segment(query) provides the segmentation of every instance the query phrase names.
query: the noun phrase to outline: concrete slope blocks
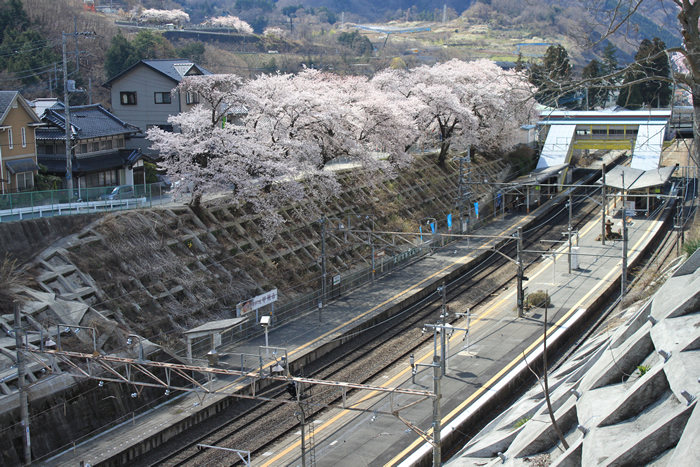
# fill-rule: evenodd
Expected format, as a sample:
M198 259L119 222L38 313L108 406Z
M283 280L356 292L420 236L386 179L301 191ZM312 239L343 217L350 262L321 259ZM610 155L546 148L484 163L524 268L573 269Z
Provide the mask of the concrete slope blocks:
M645 304L622 311L616 318L623 323L614 330L604 331L584 344L569 360L549 375L550 394L556 419L569 447L565 450L552 426L541 385L536 386L474 438L448 465L455 467L485 465L574 467L605 466L697 466L700 450L697 438L700 434L700 411L696 409L700 383L700 252L696 252Z

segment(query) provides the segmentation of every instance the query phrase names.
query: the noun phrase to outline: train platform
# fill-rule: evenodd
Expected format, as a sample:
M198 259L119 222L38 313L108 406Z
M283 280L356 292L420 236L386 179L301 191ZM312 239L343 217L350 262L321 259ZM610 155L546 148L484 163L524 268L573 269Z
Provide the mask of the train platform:
M565 195L527 214L508 214L474 232L482 237L453 243L405 267L326 304L320 313L314 312L280 326L271 327L267 337L269 346L285 348L291 365L308 361L349 339L355 332L432 294L445 281L472 267L496 245L522 227L525 231L554 209L562 209ZM445 378L444 407L450 411L463 404L470 392L476 395L489 390L491 379L507 371L514 358L536 341L542 318L533 312L520 319L514 318L515 300L511 291L495 300L494 310L473 320L473 345L466 356L457 343L451 347L459 350L450 359L451 373ZM228 395L181 394L154 409L39 464L73 466L81 464L122 465L221 409ZM339 465L356 465L350 445L360 449L371 463L394 462L406 448L415 451L415 434L405 434L405 425L394 420L365 422L371 415L333 414L322 420L316 420L317 460L321 462L321 455L338 459ZM557 311L550 317L558 320L569 313L569 303L586 294L584 290L591 284L589 299L615 280L614 259L581 256L582 269L571 275L564 274L566 261L557 256L556 272L550 277L551 271L531 274L527 286L531 292L534 287L548 289L546 278L552 281L550 293ZM256 465L300 465L298 437L256 461ZM266 338L261 336L245 343L222 350L222 364L234 369L238 354L259 355ZM660 220L640 220L630 227L631 244L630 255L640 250ZM410 375L404 369L393 376L376 383L385 386L410 385ZM363 428L339 442L331 433L339 433L343 424ZM426 420L421 411L430 407L416 407L411 415L419 426L425 427ZM620 244L608 244L596 256L612 251L619 256ZM227 377L209 383L220 388L233 384ZM416 387L427 387L427 374L420 374ZM387 430L371 431L365 424L378 428L389 422ZM462 360L471 364L461 371ZM428 354L416 358L424 363ZM377 444L370 450L361 446ZM599 281L600 285L592 286L591 280ZM391 443L384 439L390 431ZM582 248L587 237L581 236ZM608 270L599 270L605 263ZM590 227L595 234L601 230Z
M544 308L532 308L520 319L516 312L516 292L513 288L496 296L471 320L469 348L464 340L465 332L455 332L449 340L448 370L441 380L442 402L441 437L446 445L464 437L462 432L478 425L480 418L511 398L524 379L537 370L542 352ZM420 437L397 417L373 413L411 404L407 397L370 397L365 393L347 401L348 405L357 404L369 411L364 413L331 410L315 421L314 447L317 465L349 466L364 465L403 466L432 464L432 446ZM526 273L529 279L525 284L530 292L541 290L549 293L552 303L547 310L549 331L547 343L551 351L569 339L570 335L609 294L619 292L622 258L622 242L608 240L604 246L596 239L601 233L601 220L597 219L581 229L578 250L578 267L568 273L567 248L561 248ZM661 211L647 219L642 216L628 221L628 260L631 268L656 235L664 231L664 218L671 211ZM409 360L369 385L433 390L433 369L421 367L412 383ZM299 433L279 445L265 457L258 458L252 464L258 466L301 466L300 451L301 441ZM433 407L429 400L400 411L399 416L430 435L433 419ZM432 361L434 353L433 341L414 357L416 362L426 364ZM466 319L452 323L456 327L466 328ZM619 215L615 223L620 226L622 221Z

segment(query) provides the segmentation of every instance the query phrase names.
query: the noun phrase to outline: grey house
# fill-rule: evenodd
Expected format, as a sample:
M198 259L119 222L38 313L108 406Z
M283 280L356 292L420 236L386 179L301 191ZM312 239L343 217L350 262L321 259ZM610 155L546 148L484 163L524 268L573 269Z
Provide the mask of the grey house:
M112 112L117 117L138 127L139 131L127 143L127 148L139 148L148 153L150 144L145 138L145 132L152 127L158 127L167 131L176 131L168 121L168 117L190 109L199 102L199 96L195 93L181 93L171 96L171 92L185 76L212 75L209 71L185 59L165 59L163 60L142 60L106 82L104 86L110 89L111 96Z
M132 135L138 132L138 128L121 120L103 108L100 104L84 106L71 106L71 121L72 173L75 181L74 188L89 188L141 184L145 184L144 161L152 162L151 158L144 154L138 149L126 149L126 143ZM63 103L57 103L45 110L41 117L45 125L36 130L38 163L47 167L49 173L60 176L65 184L66 164L66 140L65 109Z

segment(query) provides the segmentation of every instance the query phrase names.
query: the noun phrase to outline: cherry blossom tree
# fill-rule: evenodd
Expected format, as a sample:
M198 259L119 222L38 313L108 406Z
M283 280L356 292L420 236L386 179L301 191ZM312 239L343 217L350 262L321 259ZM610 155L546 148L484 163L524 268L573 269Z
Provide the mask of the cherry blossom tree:
M423 131L416 133L414 143L438 144L440 148L438 163L444 165L449 149L464 149L470 146L480 150L506 150L516 143L517 132L521 125L531 122L536 117L535 102L532 98L533 90L523 73L503 70L488 59L469 62L452 60L435 66L423 66L409 70L386 69L373 79L377 86L397 99L405 99L413 110L412 115L416 127Z
M239 33L244 34L253 34L253 28L246 22L237 17L233 16L226 16L222 17L217 17L213 18L206 22L206 24L217 27L221 27L232 28L236 29Z
M408 159L406 151L415 130L410 119L404 116L402 107L366 79L358 77L343 77L314 70L306 70L296 75L265 75L246 83L246 89L251 97L247 126L259 134L259 140L270 147L278 147L286 155L306 167L309 176L319 176L328 165L338 161L353 162L371 171L381 170L388 171L393 167L403 165Z
M204 192L230 190L241 203L250 202L263 211L269 204L264 192L270 193L275 190L275 184L292 172L274 152L260 145L245 127L224 122L226 117L240 114L244 107L245 96L241 91L242 79L235 75L209 75L185 78L173 92L183 92L198 93L201 103L190 111L173 116L168 119L180 132L172 133L155 128L148 131L148 137L164 159L163 164L171 175L185 178L186 182L176 187L176 196L191 185L192 193L191 205L198 205ZM277 194L280 199L300 199L300 193L294 183L280 184L286 191Z
M190 18L188 14L180 10L168 10L148 9L144 9L141 13L140 20L145 22L160 23L180 23L189 22Z

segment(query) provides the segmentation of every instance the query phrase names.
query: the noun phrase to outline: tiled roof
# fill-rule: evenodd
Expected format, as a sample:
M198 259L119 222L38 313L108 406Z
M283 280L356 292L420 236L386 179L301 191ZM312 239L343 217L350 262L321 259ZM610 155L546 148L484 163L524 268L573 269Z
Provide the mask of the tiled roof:
M85 157L79 157L73 156L72 161L72 170L74 174L78 174L111 169L133 164L140 159L145 159L152 163L154 161L148 156L143 154L140 150L120 149L108 153ZM65 156L54 156L38 155L38 163L47 167L49 173L54 173L63 174L66 170L66 160Z
M157 60L142 60L128 68L103 84L109 88L113 82L140 65L145 65L173 80L178 83L186 76L191 75L211 75L213 73L198 65L186 59L165 59Z
M18 93L17 91L0 91L0 124L4 119L5 115L9 107Z
M138 132L138 128L121 120L106 110L99 104L92 105L71 107L71 125L76 139L84 139ZM38 140L65 140L65 109L47 109L42 119L51 126L44 128L38 128L36 134Z

